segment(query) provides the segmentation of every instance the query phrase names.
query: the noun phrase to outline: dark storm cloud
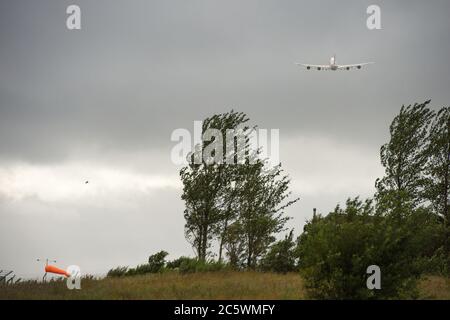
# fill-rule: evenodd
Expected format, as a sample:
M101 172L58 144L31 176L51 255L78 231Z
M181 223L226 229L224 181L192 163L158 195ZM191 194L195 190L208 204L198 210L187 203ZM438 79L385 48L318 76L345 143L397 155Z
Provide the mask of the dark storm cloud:
M438 105L450 101L446 88L450 68L448 62L449 42L443 41L450 30L447 15L450 4L445 1L434 2L432 6L418 1L381 2L383 31L370 31L365 27L366 16L365 11L371 1L351 1L344 4L330 1L226 1L132 1L127 6L115 1L78 1L82 11L82 31L65 30L65 9L69 2L30 1L15 1L2 4L1 16L0 105L0 148L2 157L15 157L28 161L50 161L67 157L73 145L92 145L119 151L156 148L169 143L170 132L175 128L191 126L192 120L233 108L247 112L259 126L280 128L286 134L307 131L356 140L353 142L376 141L386 127L386 123L402 104L433 98ZM332 53L337 53L338 62L346 63L373 60L378 63L359 73L306 73L293 65L294 61L325 64Z

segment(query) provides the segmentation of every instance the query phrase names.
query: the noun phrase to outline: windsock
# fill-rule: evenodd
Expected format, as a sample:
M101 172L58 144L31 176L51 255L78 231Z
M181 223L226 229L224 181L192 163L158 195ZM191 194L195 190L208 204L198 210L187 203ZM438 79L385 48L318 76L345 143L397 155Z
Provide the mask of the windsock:
M67 277L70 277L70 273L69 275L65 270L55 267L57 266L50 265L46 265L45 268L45 272L50 273L58 274L63 275Z

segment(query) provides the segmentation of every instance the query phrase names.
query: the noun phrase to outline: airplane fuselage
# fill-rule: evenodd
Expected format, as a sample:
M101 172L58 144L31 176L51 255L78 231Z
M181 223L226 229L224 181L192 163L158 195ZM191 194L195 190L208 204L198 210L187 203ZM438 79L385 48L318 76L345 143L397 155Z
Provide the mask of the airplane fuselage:
M338 65L335 63L336 59L335 56L332 56L330 59L330 69L334 71L336 71L338 69Z

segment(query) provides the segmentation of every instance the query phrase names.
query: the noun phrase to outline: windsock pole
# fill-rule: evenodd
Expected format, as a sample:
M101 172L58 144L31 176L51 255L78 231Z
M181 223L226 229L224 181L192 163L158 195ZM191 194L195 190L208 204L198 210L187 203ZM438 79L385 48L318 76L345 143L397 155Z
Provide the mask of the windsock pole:
M61 274L60 272L53 272L49 270L54 270L54 268L59 270L60 271L62 270L48 264L49 263L49 259L47 257L45 260L45 272L42 279L44 283L46 280L47 272ZM38 259L36 260L40 262L44 260L45 259ZM52 263L56 263L56 260L51 260ZM63 271L64 273L66 272L64 271Z

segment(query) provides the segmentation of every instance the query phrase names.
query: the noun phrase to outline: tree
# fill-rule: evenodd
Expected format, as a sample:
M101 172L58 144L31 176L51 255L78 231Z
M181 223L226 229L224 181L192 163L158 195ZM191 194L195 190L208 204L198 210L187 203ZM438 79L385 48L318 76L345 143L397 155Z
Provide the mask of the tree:
M246 243L242 239L241 225L240 225L239 221L235 221L228 227L225 233L224 238L224 245L227 255L228 259L228 263L232 269L239 269L245 266L244 261L245 257L246 247L245 248Z
M427 186L424 192L425 198L431 202L435 210L449 228L450 226L449 206L450 196L450 111L450 107L446 107L441 109L437 114L431 126L428 141L429 141L427 150L428 160L425 171L428 177Z
M402 107L399 114L395 117L390 126L390 141L381 147L380 153L381 157L381 162L385 169L385 177L376 180L377 195L376 195L378 202L389 201L393 210L398 210L405 206L412 206L414 207L423 201L422 194L426 181L423 173L427 162L427 154L425 151L427 147L427 136L431 120L434 114L428 107L429 101L420 104L416 104Z
M184 212L185 222L185 236L195 249L199 260L205 261L208 255L208 250L213 239L218 237L223 240L229 221L235 216L230 204L232 200L230 187L235 175L234 165L227 162L229 158L238 158L238 152L244 152L240 149L235 147L234 141L231 149L221 141L217 141L218 137L208 137L209 130L217 130L216 133L222 137L227 137L227 131L241 128L245 137L250 129L245 125L249 119L244 113L232 112L212 116L203 122L201 144L196 146L196 150L190 156L188 165L180 170L180 176L183 183L183 191L182 198L185 202L186 208ZM223 243L220 239L220 259ZM211 158L215 158L216 162L210 162ZM215 153L221 151L221 155ZM194 159L201 159L199 162Z
M186 221L185 226L185 234L187 239L195 249L199 259L204 261L207 256L207 251L210 245L210 242L213 237L213 229L219 220L219 209L216 205L216 197L221 184L217 178L218 172L217 168L206 166L201 167L186 167L181 170L180 175L184 185L183 190L182 198L185 202L186 207L184 212L184 216Z
M263 160L256 163L243 165L239 167L239 174L241 185L237 198L239 209L239 223L242 235L242 239L245 243L246 267L253 269L256 267L258 261L268 248L275 240L275 234L284 230L284 225L289 219L284 213L284 209L296 202L299 198L289 201L287 200L290 195L289 188L290 181L287 175L284 175L280 164L271 168L266 168Z
M297 266L296 260L297 260L295 249L296 245L293 239L293 230L291 230L288 235L286 235L284 239L277 242L272 245L267 253L264 257L261 262L261 269L265 271L270 271L274 272L283 273L291 272L296 270Z
M430 132L428 137L429 141L427 152L428 156L428 161L425 170L427 177L427 184L424 193L424 198L430 201L435 211L438 215L446 228L446 235L444 243L444 250L447 254L447 270L450 270L450 210L449 206L450 198L450 113L450 106L439 110L431 126Z
M428 109L429 100L421 104L415 104L414 106L402 107L400 113L394 119L390 127L391 140L381 148L381 161L386 170L386 176L382 179L376 181L377 192L376 196L377 202L377 210L386 214L415 214L417 207L431 205L434 214L440 218L447 231L447 236L439 242L444 252L441 256L446 256L449 264L446 268L450 271L450 236L449 197L450 141L450 108L443 108L436 113Z
M236 181L231 179L237 178L234 170L229 170L234 174L228 175L228 180L224 187L222 195L223 204L223 209L222 211L218 229L219 229L218 235L219 239L219 262L222 262L223 254L223 249L226 244L226 241L233 241L232 238L233 230L229 233L228 231L231 223L237 219L238 213L237 206L235 202L237 186L236 188Z
M227 255L232 259L240 259L242 252L235 252L239 248L245 250L246 260L245 264L254 269L258 260L275 239L274 234L281 231L288 218L284 216L284 209L299 199L287 202L289 182L288 177L282 174L281 164L269 169L265 160L259 159L260 149L253 150L251 143L255 127L251 128L246 124L249 120L245 113L231 112L212 116L204 121L202 131L202 142L190 156L192 160L201 158L200 162L192 161L179 172L183 183L183 199L186 205L185 214L185 236L196 250L199 260L205 261L209 253L209 248L213 239L219 240L219 260L221 260L223 247L230 249ZM238 229L241 234L240 243L235 243L235 234ZM219 142L226 136L226 143L214 143ZM232 232L227 232L232 224ZM234 132L230 140L230 131ZM225 240L234 241L227 244ZM242 263L236 261L236 265Z

